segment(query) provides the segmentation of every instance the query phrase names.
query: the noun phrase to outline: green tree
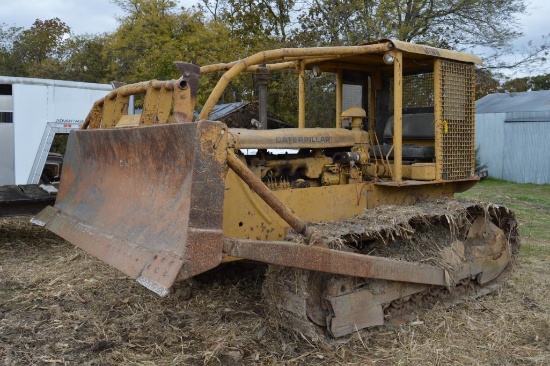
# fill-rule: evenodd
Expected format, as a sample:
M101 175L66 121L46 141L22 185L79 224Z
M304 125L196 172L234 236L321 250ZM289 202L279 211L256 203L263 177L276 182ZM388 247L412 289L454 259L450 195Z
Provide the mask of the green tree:
M530 78L532 88L530 89L535 91L542 90L550 90L550 74L543 74L545 75L540 75L534 76Z
M263 49L279 47L288 44L290 30L293 24L292 19L296 2L295 0L203 0L198 9L208 14L215 20L221 20L231 29L231 37L237 39L241 48L249 53L259 51Z
M510 79L504 82L502 88L506 92L522 92L529 91L550 90L550 74L545 74L541 75L531 76Z
M47 78L93 82L105 82L110 81L106 50L105 35L73 35L67 25L58 18L41 21L37 19L30 28L0 26L0 74L15 76Z
M189 9L183 8L177 9L175 2L160 0L117 0L117 4L127 13L119 19L120 24L115 32L107 36L105 53L111 62L110 67L114 79L125 82L134 82L152 79L169 79L179 77L173 63L179 61L194 63L200 66L222 62L229 62L241 57L243 53L237 40L231 37L229 27L220 20L205 17L203 11L194 7ZM198 97L200 105L219 78L218 74L202 76Z
M108 47L107 42L107 34L100 35L87 34L83 35L78 35L68 38L65 42L65 58L63 64L63 79L87 82L96 82L107 83L115 79L113 71L111 67Z
M49 58L57 57L61 54L63 46L63 38L70 33L70 28L58 18L52 18L44 21L37 19L30 28L21 32L14 41L13 46L13 51L17 53L25 61L31 63L39 63Z
M167 70L169 49L165 45L174 39L178 30L174 13L176 5L175 1L165 0L113 0L128 14L119 19L120 26L108 39L113 70L116 70L116 77L127 82L131 82L149 78L165 78L173 74ZM161 48L165 50L163 53Z
M345 2L334 0L308 0L308 11L300 15L301 33L308 33L321 43L329 42L351 44L383 38L394 37L403 41L434 44L440 46L458 48L473 46L500 47L521 35L517 30L516 15L525 11L524 0L443 0L437 1L415 0L389 0L371 1L353 0Z
M530 78L528 77L522 77L520 78L516 78L505 81L502 86L502 90L505 92L511 93L516 92L522 92L529 91L531 88Z
M63 60L65 50L64 45L66 37L70 34L70 28L58 18L44 20L44 21L37 19L29 29L25 29L18 27L13 27L7 28L3 24L0 31L0 70L2 74L16 76L39 77L57 77L61 76L61 64Z
M20 76L60 78L62 75L60 72L60 66L64 56L64 38L70 34L70 28L58 18L44 20L44 21L37 19L30 28L22 31L14 38L12 49L12 54L15 60L18 60L19 64L18 74L23 74Z
M176 73L173 62L179 60L203 65L225 60L230 61L235 57L234 51L236 43L230 39L227 27L219 21L211 20L206 20L202 12L182 8L177 11L175 2L162 0L117 0L116 2L128 13L119 19L120 25L116 31L108 37L108 48L114 63L114 68L118 70L118 78L125 81L135 81L154 78L163 79L174 77Z
M0 26L0 75L9 75L18 76L19 72L19 64L15 58L13 54L13 45L14 41L23 28L19 27L8 27L3 22Z
M525 0L446 0L435 1L417 0L385 0L375 1L353 0L344 2L337 0L305 0L305 9L298 17L300 26L294 30L293 37L299 44L307 46L318 45L348 45L371 41L383 38L394 38L404 41L425 44L462 51L476 49L481 49L488 68L514 67L531 63L535 60L543 60L548 47L548 39L544 38L539 47L529 44L521 60L511 65L501 61L501 57L514 52L511 42L522 35L518 28L517 16L526 10Z
M489 94L504 92L501 84L501 80L504 79L504 75L497 73L492 72L491 70L485 69L476 69L476 100L481 98Z

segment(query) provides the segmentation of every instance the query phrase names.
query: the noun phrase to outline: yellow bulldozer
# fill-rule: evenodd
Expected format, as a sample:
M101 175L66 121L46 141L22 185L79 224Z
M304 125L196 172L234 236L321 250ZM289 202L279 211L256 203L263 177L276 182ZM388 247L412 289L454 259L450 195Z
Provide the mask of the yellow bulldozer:
M480 179L475 175L475 65L481 61L473 55L386 39L357 46L277 49L261 52L234 62L201 66L176 62L181 78L167 81L154 80L120 86L94 104L81 129L70 133L56 205L43 210L33 220L131 277L160 296L168 295L174 282L191 278L229 261L244 260L269 264L263 291L273 312L292 327L323 329L336 338L366 327L377 326L435 303L452 304L493 291L506 279L518 251L519 239L514 214L503 206L454 199L454 194L469 189ZM258 87L258 119L252 128L234 128L209 118L231 81L244 73L253 73ZM297 128L266 129L267 87L272 73L289 72L297 77ZM328 107L332 116L329 128L305 128L308 108ZM197 115L195 107L201 74L222 74ZM321 77L331 81L316 89L329 94L332 101L311 106L306 97L307 84ZM142 99L143 106L140 114L127 114L134 95Z

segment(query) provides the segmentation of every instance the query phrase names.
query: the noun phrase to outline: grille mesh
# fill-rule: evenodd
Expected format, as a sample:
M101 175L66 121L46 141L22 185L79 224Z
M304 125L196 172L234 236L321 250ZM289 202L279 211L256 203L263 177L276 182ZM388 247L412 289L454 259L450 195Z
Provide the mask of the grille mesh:
M442 179L450 180L471 178L474 174L475 158L475 103L474 99L475 91L475 80L474 65L446 60L441 60L441 76L440 83L443 127L442 142Z
M434 107L434 91L433 93L434 80L433 73L423 73L421 74L407 75L403 76L403 82L402 101L404 110L409 108ZM394 94L393 85L393 79L392 77L390 87L390 99L389 104L393 109L393 98Z

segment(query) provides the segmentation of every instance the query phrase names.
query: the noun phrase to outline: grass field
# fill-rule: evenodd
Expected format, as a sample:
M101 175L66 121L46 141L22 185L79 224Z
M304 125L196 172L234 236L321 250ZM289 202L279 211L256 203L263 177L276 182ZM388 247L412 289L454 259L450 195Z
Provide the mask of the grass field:
M522 253L528 258L540 256L544 258L548 259L550 255L550 246L548 242L550 239L550 185L522 184L513 183L489 178L481 182L471 190L456 196L460 197L492 202L504 205L510 208L515 212L520 224L520 232L523 239Z
M501 290L477 300L472 300L449 309L436 305L433 310L420 310L414 322L395 327L361 331L335 340L314 342L294 334L273 328L266 318L266 305L261 298L262 274L222 273L205 280L177 286L171 296L159 298L132 280L51 233L29 223L29 217L0 218L0 365L318 365L549 365L550 359L550 185L523 185L488 179L458 197L496 202L508 206L517 213L522 237L521 257L508 284Z

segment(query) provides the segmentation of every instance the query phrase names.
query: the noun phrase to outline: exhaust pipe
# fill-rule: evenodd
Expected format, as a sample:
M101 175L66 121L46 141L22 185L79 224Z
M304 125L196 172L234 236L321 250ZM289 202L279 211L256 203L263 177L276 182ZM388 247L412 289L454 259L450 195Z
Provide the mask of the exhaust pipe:
M259 67L255 73L255 78L257 85L258 89L259 111L259 129L265 130L268 128L267 119L267 85L269 81L269 71L264 64Z

